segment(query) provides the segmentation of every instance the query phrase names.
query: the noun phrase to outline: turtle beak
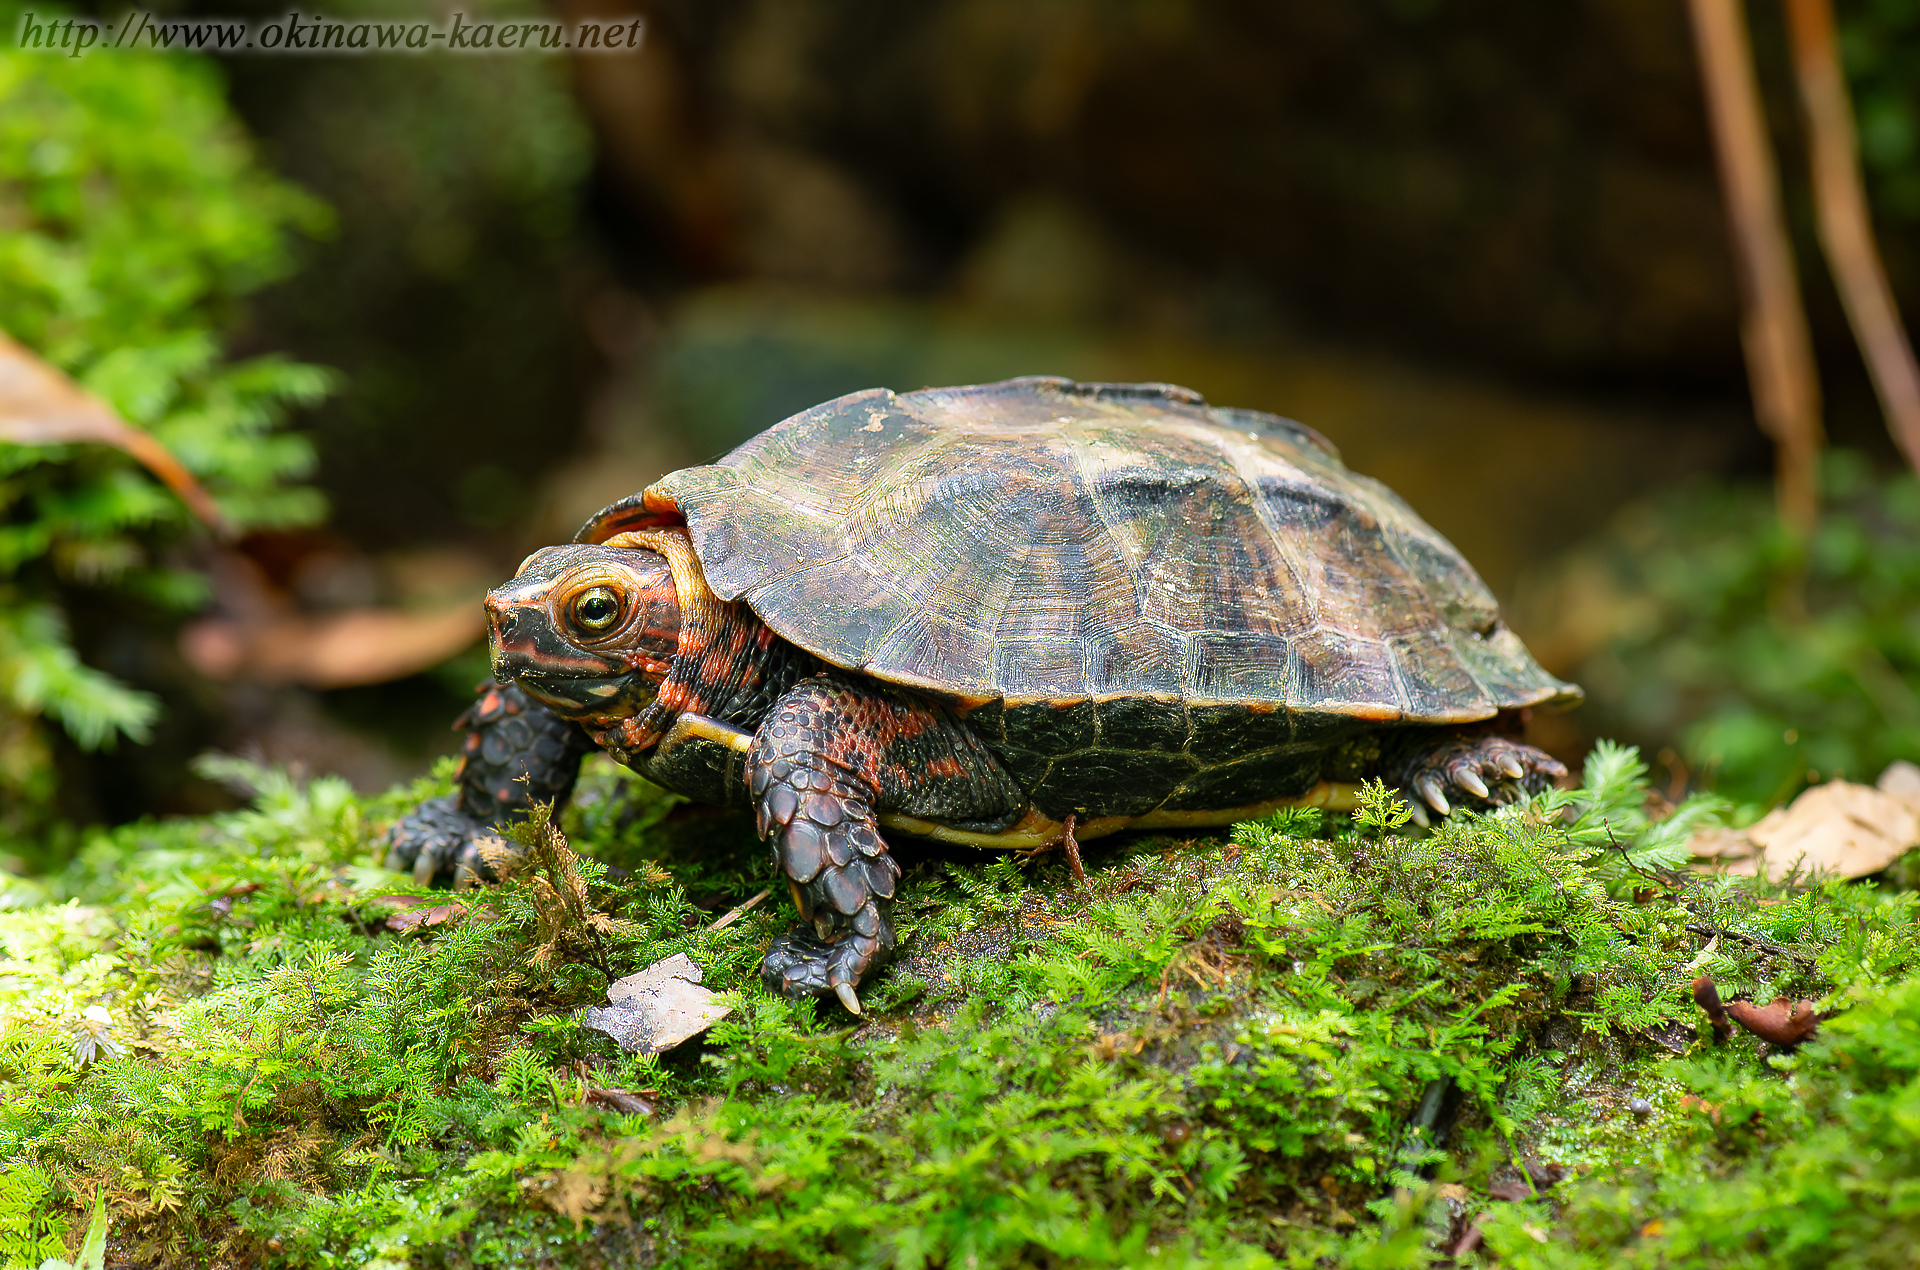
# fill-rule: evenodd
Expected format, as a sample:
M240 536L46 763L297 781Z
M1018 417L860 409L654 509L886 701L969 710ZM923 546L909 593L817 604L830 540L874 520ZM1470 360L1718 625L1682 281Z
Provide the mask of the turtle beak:
M616 652L600 654L581 647L559 629L547 604L552 579L521 577L490 592L485 601L494 678L500 682L515 682L564 718L582 718L632 712L635 698L650 698L652 689L635 674L625 658Z
M488 624L493 674L498 682L511 682L522 672L550 659L559 649L552 646L559 642L538 595L516 594L525 588L510 584L489 593L484 603Z
M484 601L491 652L496 679L505 682L510 676L501 675L503 654L516 650L516 636L519 625L519 618L515 607L490 593Z

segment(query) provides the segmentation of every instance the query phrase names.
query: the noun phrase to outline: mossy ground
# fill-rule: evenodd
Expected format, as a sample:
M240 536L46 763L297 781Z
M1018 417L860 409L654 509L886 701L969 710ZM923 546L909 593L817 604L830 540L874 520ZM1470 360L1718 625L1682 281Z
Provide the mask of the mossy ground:
M1411 838L1382 798L1351 820L1294 813L1211 838L1091 844L1084 889L1058 862L912 855L901 921L909 954L864 993L871 1017L771 997L756 982L759 953L792 914L772 901L716 932L714 917L775 880L741 821L680 807L597 760L566 820L593 908L618 921L596 936L560 922L534 875L461 900L441 921L398 935L380 898L416 889L374 865L381 824L437 784L361 800L338 784L228 766L258 789L255 811L105 834L49 885L17 884L0 926L0 1258L9 1268L72 1255L103 1198L107 1265L1422 1265L1442 1260L1478 1218L1484 1243L1461 1259L1521 1266L1911 1264L1920 1222L1920 909L1914 893L1881 883L1661 882L1705 802L1651 824L1632 753L1601 749L1581 790ZM689 953L735 1010L703 1040L656 1059L628 1057L577 1020L609 982L679 950ZM1837 1013L1798 1055L1770 1055L1744 1033L1721 1050L1694 1039L1689 983L1704 971L1732 992L1817 998ZM1494 1199L1549 1162L1571 1171L1536 1199ZM621 1114L588 1093L614 1087L645 1099L653 1114Z

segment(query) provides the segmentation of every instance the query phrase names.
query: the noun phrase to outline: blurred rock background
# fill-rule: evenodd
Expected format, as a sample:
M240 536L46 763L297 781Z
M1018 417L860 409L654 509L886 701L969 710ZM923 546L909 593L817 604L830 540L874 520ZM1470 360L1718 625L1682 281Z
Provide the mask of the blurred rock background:
M268 165L333 208L332 231L303 245L299 271L256 296L237 319L234 352L278 351L341 371L339 391L302 417L332 514L323 525L248 537L249 593L309 618L375 606L426 613L470 601L535 546L564 538L593 509L822 399L877 384L899 389L1033 373L1186 383L1216 402L1291 414L1331 436L1354 467L1389 482L1474 561L1552 670L1575 676L1614 639L1621 601L1589 563L1619 510L1689 482L1764 483L1773 461L1748 404L1734 277L1684 6L1640 0L1351 0L1333 5L1188 0L653 0L642 50L620 57L235 58L223 63L231 103ZM81 819L200 809L224 797L183 765L213 745L385 785L453 748L448 724L485 668L478 646L396 681L330 688L220 660L218 630L198 656L128 673L165 703L170 744L64 755L65 805ZM1907 4L1840 5L1881 245L1906 312L1920 312L1920 171L1914 161L1920 18ZM1899 466L1812 236L1801 138L1777 7L1758 2L1750 13L1825 390L1828 429L1858 487ZM1707 708L1628 708L1625 694L1664 682L1635 671L1577 715L1540 724L1538 739L1572 760L1602 731L1674 756L1667 772L1685 785L1684 730ZM602 0L564 0L558 10L584 17Z

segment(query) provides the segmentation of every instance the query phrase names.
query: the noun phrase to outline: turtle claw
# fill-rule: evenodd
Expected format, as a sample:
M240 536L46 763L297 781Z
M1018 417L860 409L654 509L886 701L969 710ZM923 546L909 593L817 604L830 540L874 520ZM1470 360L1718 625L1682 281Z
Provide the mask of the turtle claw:
M774 939L762 963L761 980L769 988L791 999L832 995L854 1015L864 1014L855 986L879 961L882 950L881 941L850 932L831 942L822 940L810 926L799 926Z
M1442 791L1440 779L1432 773L1425 773L1415 778L1414 788L1423 800L1442 816L1450 815L1451 807Z
M1401 786L1443 816L1456 804L1479 808L1506 804L1545 788L1567 773L1565 767L1545 752L1496 734L1456 735L1444 739L1403 768Z
M477 840L494 837L495 830L459 810L457 797L445 797L426 801L396 822L388 834L389 849L384 866L397 872L410 873L416 883L423 886L490 877L478 853Z

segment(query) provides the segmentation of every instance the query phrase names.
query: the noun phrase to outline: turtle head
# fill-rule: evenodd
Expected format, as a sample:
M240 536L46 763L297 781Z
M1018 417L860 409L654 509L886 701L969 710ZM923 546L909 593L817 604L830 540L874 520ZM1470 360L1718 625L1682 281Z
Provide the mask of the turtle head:
M492 591L485 600L495 678L514 682L564 718L607 721L633 716L654 699L678 646L682 614L667 559L651 550L585 545L544 548L527 558L512 581Z

